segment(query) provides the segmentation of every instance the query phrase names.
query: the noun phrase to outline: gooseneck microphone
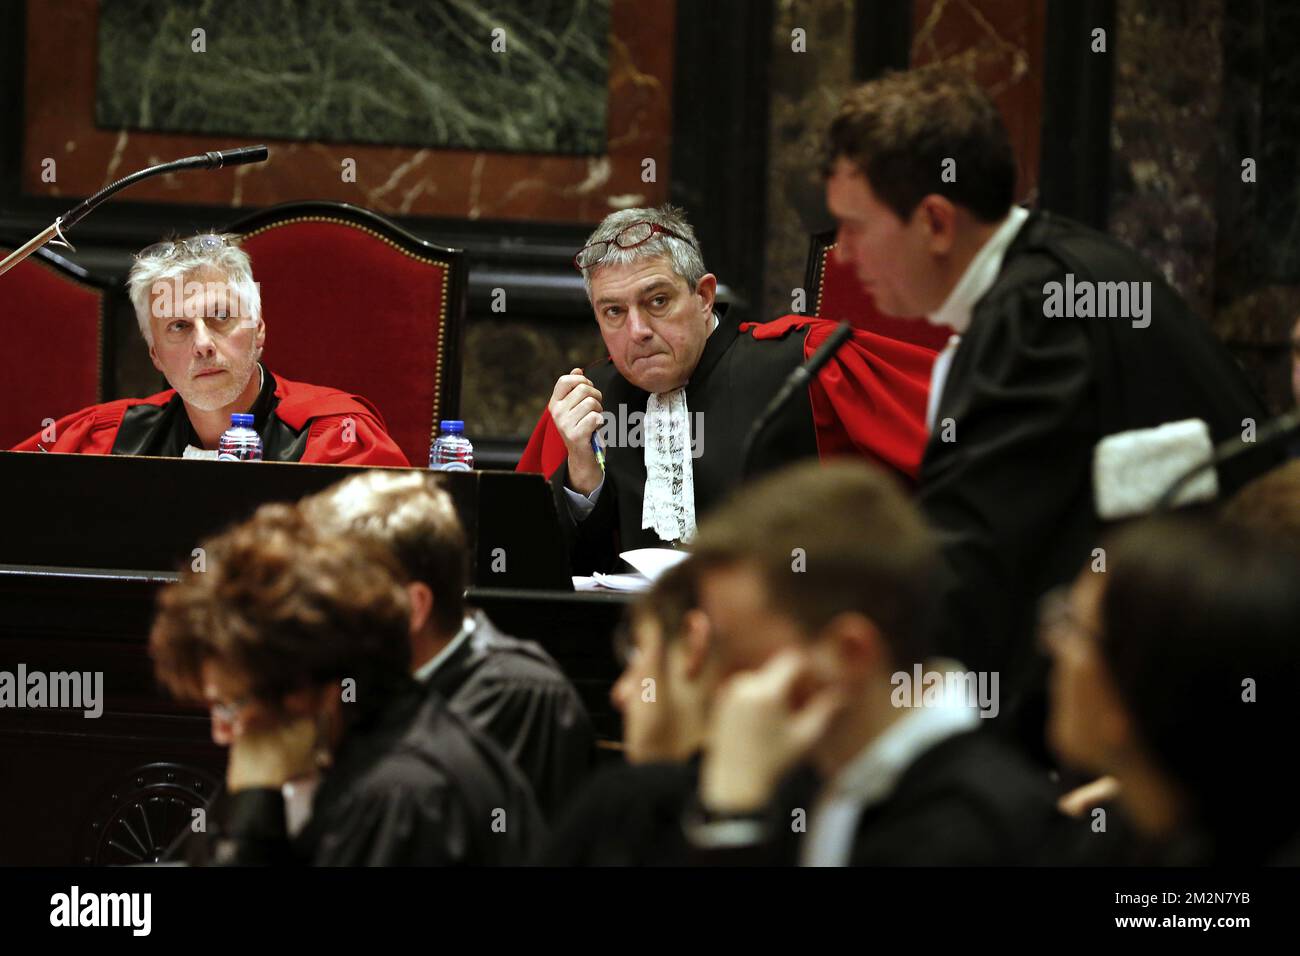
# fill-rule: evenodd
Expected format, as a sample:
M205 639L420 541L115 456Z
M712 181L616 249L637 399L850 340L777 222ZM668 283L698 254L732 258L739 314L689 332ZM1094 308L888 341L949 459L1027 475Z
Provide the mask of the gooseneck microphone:
M847 321L842 321L810 358L792 371L752 425L742 448L742 478L750 475L750 460L759 437L785 405L799 389L805 388L815 375L826 365L852 334L852 328Z
M268 148L264 145L241 147L220 151L210 151L202 155L208 160L208 168L219 168L263 162L268 158Z
M1226 439L1215 446L1210 457L1184 472L1163 492L1154 509L1157 513L1171 510L1180 491L1197 476L1208 469L1215 468L1253 451L1266 449L1283 442L1294 435L1300 434L1300 409L1295 409L1264 424L1258 431L1252 443L1235 436Z
M266 145L260 145L209 152L149 167L126 176L105 187L56 219L51 225L0 262L0 276L52 240L72 249L64 234L64 230L69 229L109 197L123 189L145 179L173 172L190 169L216 169L265 161L269 154Z

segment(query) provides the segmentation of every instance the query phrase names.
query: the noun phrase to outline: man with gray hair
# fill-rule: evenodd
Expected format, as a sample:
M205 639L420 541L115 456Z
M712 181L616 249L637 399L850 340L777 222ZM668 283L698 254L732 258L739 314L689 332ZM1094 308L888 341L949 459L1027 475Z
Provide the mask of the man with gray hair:
M238 236L202 234L184 240L159 242L138 254L128 277L129 292L152 363L172 388L144 399L123 399L86 408L60 419L13 450L100 454L215 458L220 435L230 427L232 414L252 413L266 460L401 466L409 464L386 430L381 414L363 398L330 388L289 381L266 370L260 363L266 332L259 291L247 253L238 247Z
M924 414L932 351L858 330L822 372L778 410L746 455L747 435L788 376L831 334L834 323L796 315L763 324L739 324L716 299L717 278L706 270L696 235L680 209L667 206L622 210L605 218L575 258L610 358L559 377L546 410L517 468L550 476L561 521L570 539L573 573L613 570L620 552L638 548L689 545L698 519L746 477L803 457L857 454L884 464L908 480L915 476L925 439Z

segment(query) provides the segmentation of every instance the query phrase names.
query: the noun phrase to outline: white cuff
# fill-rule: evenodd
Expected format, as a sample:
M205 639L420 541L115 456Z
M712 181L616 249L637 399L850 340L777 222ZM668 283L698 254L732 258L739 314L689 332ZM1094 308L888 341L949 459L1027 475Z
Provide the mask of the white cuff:
M688 822L683 826L689 842L696 847L704 849L745 847L757 845L765 840L766 828L762 821L746 819L735 819L710 822Z
M575 521L581 522L587 518L595 508L601 491L604 485L603 477L601 483L588 495L584 495L565 486L564 489L569 506L570 512Z

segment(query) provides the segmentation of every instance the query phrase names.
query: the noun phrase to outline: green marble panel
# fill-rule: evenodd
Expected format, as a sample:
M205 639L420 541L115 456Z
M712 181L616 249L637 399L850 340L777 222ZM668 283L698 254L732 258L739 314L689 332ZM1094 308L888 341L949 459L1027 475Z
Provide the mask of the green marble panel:
M605 152L610 0L221 0L100 0L96 122L105 128L228 135L245 140L263 138L594 155Z

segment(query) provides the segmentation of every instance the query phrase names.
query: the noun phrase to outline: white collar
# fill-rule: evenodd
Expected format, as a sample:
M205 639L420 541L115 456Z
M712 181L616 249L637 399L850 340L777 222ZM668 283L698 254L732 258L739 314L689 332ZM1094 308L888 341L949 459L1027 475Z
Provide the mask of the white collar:
M954 693L950 685L945 685L944 699L940 705L918 707L904 715L873 740L831 780L825 792L827 800L848 800L863 806L876 803L888 797L905 771L926 751L947 739L979 725L978 710L970 706L961 694ZM935 659L925 662L926 671L961 671L965 668L955 661Z
M975 255L941 307L927 317L931 323L950 327L959 334L964 334L969 325L973 308L978 301L993 285L1001 268L1005 253L1029 215L1028 210L1014 205L998 228Z
M419 667L414 674L415 679L422 683L427 682L433 675L446 661L474 632L476 625L472 616L466 615L463 619L462 627L455 637L434 657Z

